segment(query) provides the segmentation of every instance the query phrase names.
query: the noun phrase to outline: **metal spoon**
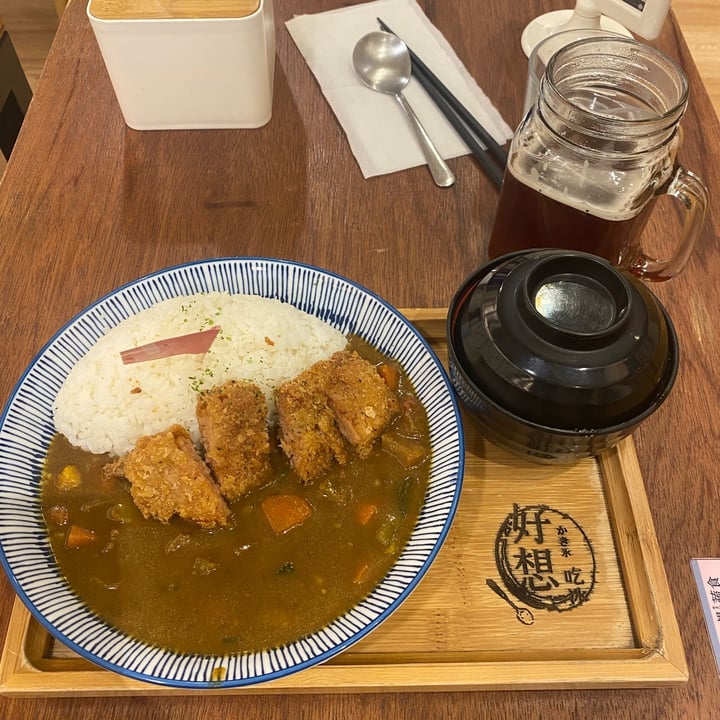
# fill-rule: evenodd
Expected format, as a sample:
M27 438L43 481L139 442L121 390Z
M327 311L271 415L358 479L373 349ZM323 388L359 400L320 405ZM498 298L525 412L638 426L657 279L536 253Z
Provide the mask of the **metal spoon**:
M516 612L516 618L522 623L526 625L532 625L534 622L534 616L529 609L520 607L513 603L508 596L498 585L495 581L487 577L486 582L489 587L512 607Z
M400 38L390 33L377 31L365 35L356 43L353 53L353 64L357 73L365 85L373 90L395 96L409 119L421 146L435 183L441 187L450 187L455 181L455 177L439 153L402 92L410 80L411 74L411 59L407 46Z

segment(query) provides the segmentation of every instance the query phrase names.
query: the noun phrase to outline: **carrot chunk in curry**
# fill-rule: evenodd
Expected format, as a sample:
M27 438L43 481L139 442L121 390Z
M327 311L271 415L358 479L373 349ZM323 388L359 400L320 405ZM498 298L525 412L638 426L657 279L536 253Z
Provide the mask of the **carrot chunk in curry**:
M281 495L268 495L262 501L261 505L264 513L273 530L277 534L281 534L304 523L313 513L313 509L305 499L298 495L283 494Z
M73 524L68 530L65 539L65 544L68 549L76 549L90 544L94 542L96 538L96 533L92 530L87 529Z

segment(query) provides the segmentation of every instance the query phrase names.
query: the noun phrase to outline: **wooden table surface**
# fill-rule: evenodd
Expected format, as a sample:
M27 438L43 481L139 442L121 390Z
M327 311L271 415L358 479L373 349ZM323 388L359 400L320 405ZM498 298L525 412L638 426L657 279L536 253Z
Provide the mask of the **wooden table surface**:
M78 0L65 13L24 127L0 187L2 373L0 391L2 403L34 354L67 319L118 285L159 268L196 259L232 255L267 255L309 262L346 275L376 291L397 307L445 307L461 280L483 261L498 193L469 156L451 161L458 183L448 191L433 187L425 167L364 181L344 135L283 23L295 14L321 11L352 3L335 0L274 0L278 47L273 120L264 128L250 131L134 132L125 126L84 11L85 3ZM324 695L108 698L0 699L0 716L6 720L86 718L121 719L194 717L210 720L232 717L290 718L509 717L710 718L720 705L720 684L690 568L690 558L720 556L718 485L720 304L718 300L720 219L716 200L697 250L682 276L654 288L678 327L683 362L675 389L664 407L638 430L634 438L690 668L689 683L677 687L633 690ZM422 6L511 125L519 120L526 71L518 40L525 23L542 12L568 4L543 0L509 3L498 0L424 0ZM656 44L684 66L691 84L690 107L684 120L683 163L703 177L716 196L720 185L720 127L676 23L671 17ZM662 241L678 226L672 203L662 202L649 229ZM5 576L0 581L0 634L5 632L14 595Z

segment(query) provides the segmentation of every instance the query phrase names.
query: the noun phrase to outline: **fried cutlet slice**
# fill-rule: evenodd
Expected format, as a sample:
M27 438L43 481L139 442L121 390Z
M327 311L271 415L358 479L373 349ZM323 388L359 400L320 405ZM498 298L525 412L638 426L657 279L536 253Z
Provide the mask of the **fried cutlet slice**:
M353 351L339 351L332 356L331 361L333 365L332 380L327 389L329 404L341 433L361 458L368 457L374 443L399 413L400 409L398 397L380 375L374 365Z
M103 468L106 476L124 476L130 483L130 493L135 503L145 518L154 518L167 523L173 515L196 523L206 529L227 525L230 511L211 475L210 471L198 453L188 432L180 425L173 425L168 430L140 438L131 452L120 460Z
M196 412L203 445L205 449L205 459L213 472L222 494L228 501L233 501L268 482L271 473L270 456L271 451L267 421L268 409L265 396L258 386L252 383L231 380L213 388L198 399Z
M345 465L349 458L348 448L338 428L333 414L327 403L327 387L331 383L334 364L329 361L319 361L295 378L282 384L276 388L275 396L278 415L278 428L280 445L301 480L308 483L329 469L335 461Z

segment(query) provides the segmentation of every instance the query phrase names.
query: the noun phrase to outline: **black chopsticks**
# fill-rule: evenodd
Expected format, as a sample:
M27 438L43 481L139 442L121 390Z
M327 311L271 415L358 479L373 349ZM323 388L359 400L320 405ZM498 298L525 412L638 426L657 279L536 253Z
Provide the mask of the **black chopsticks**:
M470 113L467 109L448 89L417 55L408 47L412 65L413 74L447 119L468 147L478 162L496 185L501 187L504 170L507 160L507 153ZM376 18L382 31L397 34L379 18Z

